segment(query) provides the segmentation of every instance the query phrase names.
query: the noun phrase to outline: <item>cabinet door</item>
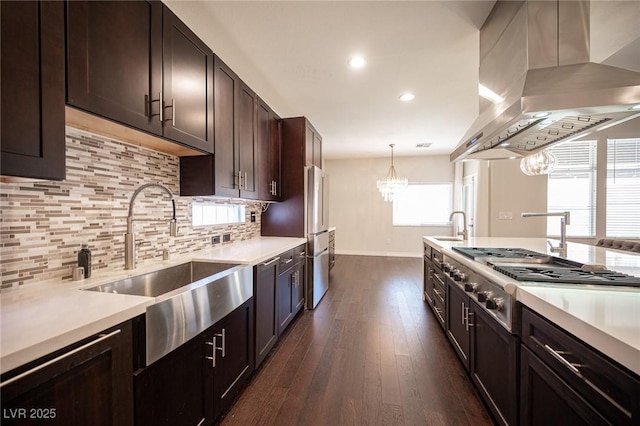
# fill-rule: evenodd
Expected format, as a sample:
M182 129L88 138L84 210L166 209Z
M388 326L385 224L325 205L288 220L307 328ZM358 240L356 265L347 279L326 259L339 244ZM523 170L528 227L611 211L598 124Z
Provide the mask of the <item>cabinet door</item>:
M258 98L258 124L257 129L258 169L258 185L259 199L267 201L277 201L280 187L280 160L281 138L281 120L270 108L265 102Z
M468 320L469 314L469 299L467 295L454 284L449 283L447 290L448 294L446 299L447 307L446 311L447 317L447 334L464 367L468 372L470 364L470 340Z
M162 87L162 4L157 1L69 1L67 5L68 35L68 73L67 102L71 105L136 128L162 136L162 124L159 119L159 103Z
M82 425L133 425L132 364L132 339L130 323L125 323L116 328L58 352L43 360L26 366L26 371L16 371L23 374L12 378L8 375L3 375L1 395L3 415L2 425L21 424Z
M314 165L314 160L313 156L314 150L314 131L312 127L307 122L305 133L305 152L306 166L310 166Z
M470 371L472 380L495 418L499 424L514 425L518 423L518 374L517 367L520 343L517 336L511 334L492 317L472 301L470 314L472 318L471 324L471 364Z
M292 287L294 278L292 272L292 268L282 273L282 271L278 277L277 285L278 307L278 335L282 334L293 318L294 306L294 302L292 298Z
M257 368L262 362L276 343L278 336L278 325L276 311L277 307L276 302L276 285L278 274L278 257L256 266L256 283L254 292L255 306L255 345L256 349L255 358L255 367Z
M213 154L214 144L213 85L213 52L183 23L165 6L163 12L163 98L161 102L163 113L164 136L168 138Z
M240 197L245 198L254 199L258 198L257 175L257 116L257 96L248 86L241 82L238 87L236 106L237 108L235 116L237 127L239 166L241 184L240 189Z
M216 56L214 63L214 92L215 142L214 169L215 177L214 182L216 195L232 197L239 197L239 191L236 159L238 158L236 140L236 128L234 120L235 108L235 98L236 86L239 80L234 72Z
M34 1L0 1L0 22L2 59L0 63L1 83L1 171L3 175L60 180L65 178L65 112L64 108L65 74L64 49L64 3L59 1L38 2Z
M216 355L214 378L214 402L216 417L225 412L248 379L253 371L254 363L254 330L253 326L254 320L253 298L250 299L221 320L212 327L217 347L221 348Z
M320 135L318 133L314 132L313 145L313 164L318 167L322 168L322 139Z
M610 424L600 413L560 378L543 362L522 344L521 351L521 409L520 424L524 426L539 426L555 424L562 425L601 425Z
M292 286L291 288L292 294L291 298L292 302L292 311L293 315L297 314L301 310L303 309L305 302L305 272L306 270L304 261L297 263L292 272Z
M205 390L213 388L213 372L210 360L204 358L211 355L211 348L204 344L204 335L201 334L136 374L135 380L136 410L136 425L150 425L148 426L187 424L191 425L204 424L210 424L214 421L213 404L213 399L205 399Z

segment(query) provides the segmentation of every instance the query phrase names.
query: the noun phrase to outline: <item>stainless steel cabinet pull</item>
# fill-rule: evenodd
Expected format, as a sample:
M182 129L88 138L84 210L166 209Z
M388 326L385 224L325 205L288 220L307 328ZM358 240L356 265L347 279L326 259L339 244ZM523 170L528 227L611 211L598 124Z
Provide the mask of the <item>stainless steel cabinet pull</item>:
M276 257L266 262L261 264L261 266L268 266L276 262L280 259L280 257Z
M100 334L97 339L79 347L59 356L40 365L34 368L20 374L12 378L0 383L0 388L1 388L19 380L29 375L37 372L68 357L84 350L99 343L112 337L120 333L121 332L120 328L108 334Z
M286 262L283 263L287 264L291 262L292 261L294 260L291 258L288 259L284 261Z
M469 316L472 315L469 311L470 308L465 306L463 316L464 314L464 322L466 331L469 331L469 327L473 326L471 325L469 320Z
M159 92L159 96L158 99L151 99L151 96L145 94L145 115L149 118L151 118L155 116L158 116L162 113L154 114L153 111L153 103L160 102L161 100L161 95Z
M214 349L221 350L223 359L226 355L226 330L223 328L221 333L217 334L214 336L221 337L222 341L222 346L218 347L217 347Z
M248 178L248 174L246 171L244 174L244 186L246 190L247 187Z
M206 345L211 346L212 346L212 355L211 357L207 356L204 358L212 361L212 367L216 367L216 341L216 337L214 336L211 342L205 342Z
M163 113L164 108L163 99L163 95L162 91L160 92L159 93L159 120L162 124L164 121L164 111Z
M544 347L547 352L551 354L554 358L560 362L568 368L575 374L581 378L583 377L580 371L577 367L581 365L574 364L565 359L561 354L566 354L566 352L558 351L550 347L549 345L545 344Z
M462 325L465 325L465 318L466 320L465 314L465 310L466 308L464 302L461 302L461 309L462 319L461 321Z

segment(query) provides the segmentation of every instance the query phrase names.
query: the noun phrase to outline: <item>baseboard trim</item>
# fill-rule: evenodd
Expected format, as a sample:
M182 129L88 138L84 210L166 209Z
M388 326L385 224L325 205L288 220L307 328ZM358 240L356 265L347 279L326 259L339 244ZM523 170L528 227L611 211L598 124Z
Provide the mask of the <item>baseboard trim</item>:
M417 252L385 252L371 251L349 250L336 250L336 255L350 255L371 256L394 257L400 257L421 258L423 253Z

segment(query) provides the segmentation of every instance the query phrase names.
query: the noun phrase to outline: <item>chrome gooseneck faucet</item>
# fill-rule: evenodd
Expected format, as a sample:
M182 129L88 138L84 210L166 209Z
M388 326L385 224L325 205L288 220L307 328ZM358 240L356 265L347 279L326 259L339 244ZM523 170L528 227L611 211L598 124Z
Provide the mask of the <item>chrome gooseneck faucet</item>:
M172 209L172 217L169 222L170 228L170 236L174 237L177 236L177 226L175 202L173 195L167 187L161 184L153 183L148 183L140 186L134 193L130 201L127 222L127 231L125 235L125 269L127 270L134 269L136 264L135 247L135 235L133 231L133 209L134 203L137 197L143 190L151 187L160 188L171 197ZM159 222L162 220L156 220Z
M456 210L458 211L454 211L450 214L449 221L451 221L452 220L455 214L461 214L463 218L463 227L462 231L457 231L456 235L462 235L463 239L463 240L467 240L468 236L467 225L466 216L465 212L461 210Z
M557 212L535 213L522 213L521 217L525 218L530 217L540 217L561 216L561 227L560 242L558 246L554 247L551 242L547 240L551 252L556 252L566 256L567 251L566 234L566 226L570 224L570 211L565 211L563 212Z

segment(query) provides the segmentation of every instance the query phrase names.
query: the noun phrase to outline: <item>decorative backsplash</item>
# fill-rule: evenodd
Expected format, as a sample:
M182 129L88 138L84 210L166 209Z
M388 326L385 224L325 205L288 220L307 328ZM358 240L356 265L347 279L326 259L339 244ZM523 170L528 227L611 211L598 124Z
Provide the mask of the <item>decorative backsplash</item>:
M172 255L184 254L208 247L211 243L211 236L231 233L231 242L260 236L260 203L244 200L198 197L179 197L179 158L67 127L66 148L67 178L63 181L45 181L22 183L0 183L1 228L0 233L1 287L5 288L52 279L71 279L71 268L77 264L77 253L83 243L88 243L92 253L92 270L124 267L124 237L130 200L136 188L145 183L160 183L168 187L175 196L178 227L178 237L170 238L168 221L171 216L171 204L167 194L152 188L145 190L137 197L134 208L134 231L137 239L144 241L137 247L137 262L143 262L161 258L164 248ZM243 224L191 227L191 202L196 201L212 201L219 203L240 203L246 205L246 220ZM256 212L256 222L250 222L250 212Z

